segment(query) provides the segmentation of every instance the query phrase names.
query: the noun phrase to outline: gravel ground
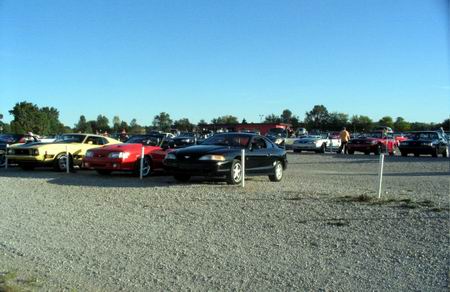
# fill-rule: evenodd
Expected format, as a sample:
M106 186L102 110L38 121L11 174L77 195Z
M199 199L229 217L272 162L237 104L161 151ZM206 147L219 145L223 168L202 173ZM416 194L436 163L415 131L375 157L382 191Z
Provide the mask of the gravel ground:
M57 173L47 170L24 171L14 168L0 171L0 272L17 271L16 284L42 291L120 291L177 290L237 290L396 291L400 290L449 291L449 227L450 159L419 157L386 157L384 184L382 200L375 200L378 163L376 156L353 155L289 154L289 166L282 183L272 183L265 177L249 178L244 189L219 182L195 180L188 184L176 184L171 177L157 176L142 180L128 175L99 176L93 171L79 171L73 174Z

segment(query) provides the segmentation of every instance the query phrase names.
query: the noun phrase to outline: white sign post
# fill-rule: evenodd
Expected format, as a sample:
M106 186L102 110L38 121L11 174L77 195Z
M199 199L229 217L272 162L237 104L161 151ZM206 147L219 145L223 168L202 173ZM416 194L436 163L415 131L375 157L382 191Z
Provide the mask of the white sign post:
M382 186L383 173L384 163L384 156L386 156L382 153L381 155L380 153L380 160L379 158L380 164L378 178L379 178L378 191L378 199L380 199L381 198Z
M69 154L68 147L66 144L66 173L69 173L70 171L70 165Z
M245 187L245 149L242 149L241 152L241 161L242 173L241 177L242 175L241 181L242 187Z
M7 144L6 143L6 148L5 152L6 151L4 155L5 155L5 169L8 169L8 159L7 157L9 145Z
M140 178L142 181L143 177L143 173L144 157L144 146L142 146L141 150L140 165Z

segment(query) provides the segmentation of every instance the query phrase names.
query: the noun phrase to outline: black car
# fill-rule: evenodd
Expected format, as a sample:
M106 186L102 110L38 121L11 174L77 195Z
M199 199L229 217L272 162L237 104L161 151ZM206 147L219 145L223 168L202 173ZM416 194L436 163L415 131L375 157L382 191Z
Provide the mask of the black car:
M38 140L35 136L31 136L27 134L23 135L17 134L1 134L0 137L0 167L3 167L5 164L5 158L6 150L7 146L18 143L37 142L38 142Z
M280 181L287 166L286 151L275 144L265 137L250 133L225 133L221 134L217 134L207 139L199 145L192 146L176 150L167 154L164 161L167 170L173 174L176 180L185 182L189 180L191 176L220 177L225 177L228 184L237 184L241 182L242 178L241 149L245 149L245 172L249 175L268 175L271 181Z
M414 132L409 134L409 139L404 141L400 143L399 148L402 156L406 156L410 153L412 153L416 156L423 154L427 154L436 157L441 153L444 157L448 157L449 153L448 147L448 143L447 139L443 137L441 133L437 131L421 131L419 132Z

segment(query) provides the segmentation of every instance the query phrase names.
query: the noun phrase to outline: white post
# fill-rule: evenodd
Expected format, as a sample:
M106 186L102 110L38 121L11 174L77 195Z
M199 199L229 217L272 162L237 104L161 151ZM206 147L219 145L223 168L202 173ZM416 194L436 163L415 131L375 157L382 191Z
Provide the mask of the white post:
M242 175L242 179L241 184L242 182L242 187L245 187L245 149L242 149L241 152L241 159Z
M142 146L141 150L140 165L140 178L142 181L143 177L143 173L144 157L144 146Z
M7 157L9 145L7 144L6 143L6 148L5 152L6 151L4 155L5 155L5 169L8 169L8 159Z
M329 140L330 144L329 142L330 154L334 153L333 152L333 145L332 138L329 138Z
M66 173L69 173L70 172L69 155L68 147L66 144Z
M378 177L379 178L378 193L378 199L380 199L381 198L382 186L383 173L384 163L384 156L386 156L382 153L381 155L380 153L380 165Z

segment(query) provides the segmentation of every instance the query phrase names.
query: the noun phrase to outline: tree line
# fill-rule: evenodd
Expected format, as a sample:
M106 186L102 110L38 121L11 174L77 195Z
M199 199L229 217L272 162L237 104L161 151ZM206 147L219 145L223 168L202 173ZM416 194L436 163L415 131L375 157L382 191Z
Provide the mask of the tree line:
M9 112L13 116L13 120L9 124L2 121L4 115L0 114L0 133L21 133L31 132L43 135L50 135L71 132L96 133L118 133L124 130L130 134L143 134L152 130L167 131L174 129L181 131L191 131L209 124L206 120L202 119L196 124L191 123L188 118L183 118L173 121L168 113L164 112L154 116L151 125L140 125L135 118L128 122L123 120L118 116L114 116L111 121L106 116L101 114L92 120L87 120L85 116L81 115L78 122L72 127L63 124L59 119L59 111L53 107L39 107L38 105L23 101L15 105ZM331 112L323 105L315 105L311 111L306 112L303 120L288 109L283 110L280 115L272 114L265 116L264 123L284 123L291 124L294 129L301 127L316 131L337 131L345 127L354 132L367 132L378 126L388 126L398 132L434 129L442 127L449 132L450 118L440 123L407 122L404 118L385 116L376 122L366 115L354 115L350 117L347 113ZM211 119L210 124L238 124L240 119L230 114ZM247 123L245 117L240 123Z

